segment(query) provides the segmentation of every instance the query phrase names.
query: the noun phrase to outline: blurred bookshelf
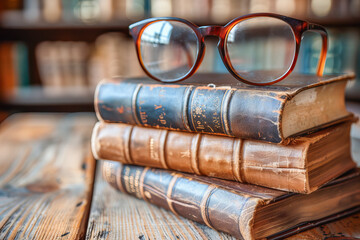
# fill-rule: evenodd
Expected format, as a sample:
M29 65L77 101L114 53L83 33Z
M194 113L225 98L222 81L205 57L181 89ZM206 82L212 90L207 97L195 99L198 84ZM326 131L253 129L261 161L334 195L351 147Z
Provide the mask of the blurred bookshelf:
M0 108L7 111L93 111L93 95L96 84L102 79L114 76L144 76L137 59L134 45L128 33L128 25L139 20L149 17L174 16L190 20L199 25L223 25L235 17L254 12L273 12L321 24L327 28L330 34L328 55L325 73L355 72L359 78L348 85L347 96L350 100L360 101L360 0L267 0L200 0L196 1L186 0L182 1L172 0L8 0L1 0L0 5ZM310 34L303 39L298 63L295 71L314 73L320 49L320 37ZM209 40L204 60L199 71L227 72L222 64L216 48L216 41Z

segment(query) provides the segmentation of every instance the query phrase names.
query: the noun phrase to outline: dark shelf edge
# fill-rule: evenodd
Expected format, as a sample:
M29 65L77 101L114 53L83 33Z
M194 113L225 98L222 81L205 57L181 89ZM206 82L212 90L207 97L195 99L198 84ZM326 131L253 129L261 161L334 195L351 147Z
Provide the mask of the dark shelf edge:
M22 88L7 95L0 99L0 109L2 110L14 112L19 111L36 111L67 112L76 112L78 111L83 112L87 111L93 112L94 110L93 96L94 96L93 90L87 88L71 89L72 88L64 89L45 89L41 87L25 87L27 88Z
M128 26L132 23L132 21L126 20L107 22L99 22L87 23L79 21L71 22L63 22L51 23L39 21L35 22L26 22L22 20L13 22L4 21L0 21L0 28L8 30L35 30L39 31L44 30L74 30L85 29L89 30L108 29L121 30L125 29L128 30Z

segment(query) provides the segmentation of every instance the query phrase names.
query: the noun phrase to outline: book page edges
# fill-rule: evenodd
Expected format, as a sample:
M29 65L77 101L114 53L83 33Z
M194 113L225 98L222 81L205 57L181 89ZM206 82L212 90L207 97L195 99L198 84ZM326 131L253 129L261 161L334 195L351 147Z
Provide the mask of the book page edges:
M316 88L310 88L306 91L301 91L286 102L283 108L282 117L280 122L282 139L285 139L300 135L306 132L312 131L316 129L320 129L333 124L338 121L345 120L350 114L346 109L344 92L346 82L337 82L326 85L323 85ZM283 143L288 143L288 139L287 141L283 141Z

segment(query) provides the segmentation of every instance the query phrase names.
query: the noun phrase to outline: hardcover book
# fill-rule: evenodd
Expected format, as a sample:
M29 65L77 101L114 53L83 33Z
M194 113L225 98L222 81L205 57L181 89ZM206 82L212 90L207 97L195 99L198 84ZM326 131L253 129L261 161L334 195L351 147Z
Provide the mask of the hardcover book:
M351 157L350 148L350 130L351 122L343 123L306 136L300 137L293 141L288 145L283 145L250 140L205 134L174 131L152 128L148 128L125 124L98 122L94 128L92 138L92 147L93 155L98 159L117 161L127 164L132 164L180 171L259 185L292 192L309 193L314 191L324 184L337 177L356 166Z
M339 217L345 211L358 211L360 204L360 176L359 171L355 170L344 175L312 193L307 195L290 193L257 186L195 175L183 174L176 172L130 165L123 165L117 162L104 161L102 168L104 179L115 188L121 191L173 212L173 213L203 224L220 231L226 232L240 239L259 239L280 234L291 229L298 230L312 222L328 218L333 219L335 214Z
M170 84L160 83L148 78L130 79L114 79L102 82L98 85L95 95L95 107L98 119L107 122L124 123L136 125L194 132L201 132L214 134L286 144L294 137L306 133L317 130L347 119L350 115L345 108L344 91L347 81L354 78L354 74L335 75L319 77L313 75L293 74L280 83L269 86L254 86L246 85L226 74L196 74L195 76L186 80L181 84Z

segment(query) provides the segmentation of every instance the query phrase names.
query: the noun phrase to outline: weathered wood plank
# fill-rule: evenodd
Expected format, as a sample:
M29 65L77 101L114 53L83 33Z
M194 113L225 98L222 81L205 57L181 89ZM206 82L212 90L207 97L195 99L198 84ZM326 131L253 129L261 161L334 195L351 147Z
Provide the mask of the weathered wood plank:
M3 122L0 127L0 239L76 239L84 236L86 229L91 200L94 174L94 163L90 150L90 137L95 118L92 114L18 114L12 116Z

